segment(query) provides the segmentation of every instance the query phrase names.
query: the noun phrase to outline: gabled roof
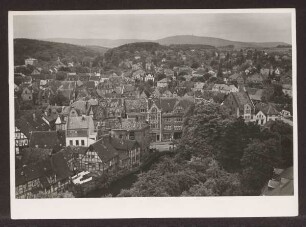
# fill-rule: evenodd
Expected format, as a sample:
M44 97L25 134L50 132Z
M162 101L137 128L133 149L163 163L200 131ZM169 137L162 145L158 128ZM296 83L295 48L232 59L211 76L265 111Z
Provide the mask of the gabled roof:
M262 111L265 115L278 115L280 114L276 109L271 103L266 104L264 103L259 103L255 106L256 112Z
M145 108L147 107L147 103L146 99L142 98L136 99L127 99L129 98L125 99L125 106L127 114L129 112L139 112L141 108Z
M168 78L164 78L164 79L158 81L158 83L168 83Z
M89 106L87 102L88 101L81 100L77 100L79 101L76 101L69 106L74 108L75 108L75 109L80 111L81 114L86 114L89 108Z
M241 76L241 74L235 73L233 75L229 76L229 79L232 80L237 80L237 78Z
M137 141L133 140L129 140L116 138L112 137L111 139L110 137L110 142L113 147L118 151L126 151L130 150L134 148L138 145Z
M46 178L51 176L56 175L56 180L59 181L66 179L72 174L62 153L57 153L43 160L24 166L16 170L15 174L16 176L16 186L23 185L30 181L37 179L39 179L42 185L42 189L47 188L51 185L50 184Z
M159 104L159 108L160 108L162 112L169 112L173 111L175 105L178 99L176 98L160 98Z
M263 89L259 89L255 88L246 87L246 91L247 91L249 95L252 100L261 101L262 96L263 92Z
M118 155L119 154L117 150L113 147L110 141L111 140L110 136L104 136L99 140L97 141L93 144L89 146L89 150L94 150L102 161L105 162L106 162L112 159Z
M15 126L29 139L31 134L30 133L30 132L35 131L47 131L51 128L50 127L46 122L42 120L41 115L42 114L34 113L32 114L26 115L20 118L15 120Z
M249 96L246 92L240 91L242 92L234 92L230 94L233 95L234 98L239 107L240 110L243 110L245 104L249 104L251 107L252 108L254 107L252 102Z

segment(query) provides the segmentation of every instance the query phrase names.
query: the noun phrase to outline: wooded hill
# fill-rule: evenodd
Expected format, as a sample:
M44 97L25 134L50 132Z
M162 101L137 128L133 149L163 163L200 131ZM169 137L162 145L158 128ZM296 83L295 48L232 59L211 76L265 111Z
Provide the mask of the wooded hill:
M59 56L61 60L65 59L68 61L80 62L83 58L88 57L92 58L102 54L105 52L105 49L89 47L85 47L69 44L63 43L59 43L44 41L29 39L14 39L14 65L20 65L24 64L24 60L30 57L38 59L41 62L45 62L54 61L58 59Z

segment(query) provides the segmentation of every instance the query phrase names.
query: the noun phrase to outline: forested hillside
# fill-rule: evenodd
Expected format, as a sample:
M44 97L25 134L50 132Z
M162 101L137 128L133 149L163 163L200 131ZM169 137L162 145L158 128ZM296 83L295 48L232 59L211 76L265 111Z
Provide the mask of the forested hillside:
M37 59L41 62L46 62L53 61L57 60L58 56L62 60L78 62L82 61L83 58L88 57L94 57L103 54L101 48L93 48L83 47L71 44L59 43L43 41L28 39L14 39L14 65L20 65L24 64L24 59L31 57Z

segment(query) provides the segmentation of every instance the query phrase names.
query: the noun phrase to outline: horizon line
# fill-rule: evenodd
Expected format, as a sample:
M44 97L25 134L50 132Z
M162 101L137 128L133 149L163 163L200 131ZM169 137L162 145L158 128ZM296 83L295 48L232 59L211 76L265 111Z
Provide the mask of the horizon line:
M192 35L194 34L189 35L187 34L185 35L171 35L161 38L155 39L135 38L90 38L82 38L62 37L51 37L45 38L25 37L15 37L12 39L31 39L36 40L47 41L51 39L63 39L82 40L108 40L112 41L127 40L141 40L145 41L152 42L164 39L171 37L182 36L192 36L202 38L211 38L224 40L233 42L250 43L269 43L280 42L292 45L292 42L284 41L277 41L279 40L273 41L246 41L234 40L223 38L210 36Z

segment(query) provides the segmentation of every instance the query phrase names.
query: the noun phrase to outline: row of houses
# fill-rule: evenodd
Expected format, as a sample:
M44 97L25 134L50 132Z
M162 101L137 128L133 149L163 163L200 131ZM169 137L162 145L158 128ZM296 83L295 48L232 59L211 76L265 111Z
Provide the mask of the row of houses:
M260 102L255 105L254 104L250 97L248 93L244 91L239 91L241 92L234 92L229 94L226 98L222 104L227 106L230 109L231 113L237 117L242 117L245 121L246 122L255 122L260 125L265 125L268 121L273 120L280 119L281 117L281 113L277 110L273 104L269 103L262 103Z

